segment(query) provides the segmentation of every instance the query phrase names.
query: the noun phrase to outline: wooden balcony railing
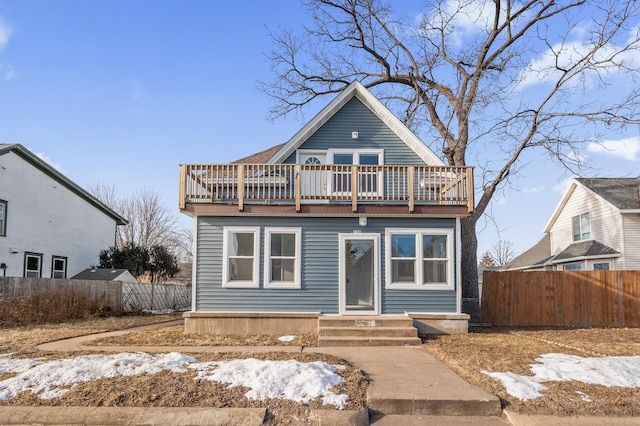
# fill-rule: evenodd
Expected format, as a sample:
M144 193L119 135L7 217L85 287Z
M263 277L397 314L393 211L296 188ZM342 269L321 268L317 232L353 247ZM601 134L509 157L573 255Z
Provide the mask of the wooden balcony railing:
M395 204L405 203L412 213L416 204L424 204L466 206L469 212L473 212L473 169L469 167L398 166L282 164L229 164L213 165L187 164L180 166L180 186L179 201L181 210L189 203L237 203L242 212L245 203L295 204L296 211L300 212L300 205L306 203L350 203L356 212L358 203Z

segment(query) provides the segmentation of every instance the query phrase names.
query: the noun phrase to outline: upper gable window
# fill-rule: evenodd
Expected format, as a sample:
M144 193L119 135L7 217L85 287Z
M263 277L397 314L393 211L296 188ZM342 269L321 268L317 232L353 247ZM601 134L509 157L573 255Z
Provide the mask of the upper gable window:
M328 151L329 155L329 161L331 164L344 165L384 165L384 150L367 150L339 149L331 149Z
M591 238L590 231L590 221L589 212L574 216L573 215L572 219L573 241L577 241L586 240Z
M7 201L1 200L0 201L0 236L6 236L7 220L7 205L8 205Z

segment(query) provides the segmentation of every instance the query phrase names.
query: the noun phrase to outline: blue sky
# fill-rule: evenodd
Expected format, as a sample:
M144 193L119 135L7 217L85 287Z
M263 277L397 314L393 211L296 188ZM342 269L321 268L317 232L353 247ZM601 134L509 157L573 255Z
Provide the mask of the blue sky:
M161 195L169 207L177 212L178 163L225 163L288 140L329 98L304 110L304 117L295 115L273 122L267 119L270 99L257 89L257 81L270 81L272 74L265 56L273 47L266 28L301 28L307 19L303 7L295 0L280 0L239 2L132 0L89 1L79 0L0 0L0 143L20 143L39 155L83 187L101 182L114 185L123 196L149 186ZM500 239L512 241L517 251L522 251L537 242L570 177L563 169L539 156L532 156L517 180L498 193L490 208L494 220L479 224L479 252L489 249ZM640 142L637 129L628 129L627 133L610 135L610 150L584 152L598 167L594 174L603 177L637 176L640 159ZM419 10L406 9L404 13L417 15ZM191 220L181 215L186 227Z

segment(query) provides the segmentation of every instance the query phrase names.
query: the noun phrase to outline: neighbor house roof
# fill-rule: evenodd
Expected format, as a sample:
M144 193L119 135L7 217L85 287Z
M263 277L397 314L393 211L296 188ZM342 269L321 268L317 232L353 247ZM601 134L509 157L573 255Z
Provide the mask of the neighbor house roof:
M554 256L551 256L551 250L550 235L546 234L538 243L515 258L510 262L500 268L502 270L508 270L529 269L542 267L549 262L549 260Z
M574 260L581 260L587 258L617 257L621 254L612 248L595 240L588 240L574 243L570 245L554 257L552 263L562 263Z
M11 152L20 157L71 191L108 216L115 220L117 225L126 225L128 221L96 198L88 192L76 184L43 160L20 144L0 144L0 156L7 154Z
M621 210L627 210L640 209L640 177L634 178L576 178L577 181L592 191L597 194L616 207Z
M274 164L281 163L287 158L350 100L356 97L384 123L428 165L445 166L444 162L438 157L385 106L358 81L354 81L345 88L324 108L300 130L269 159L268 164Z
M88 268L70 278L72 279L89 280L118 281L126 278L128 282L136 278L126 269L98 268Z
M579 184L599 198L610 204L622 213L636 213L640 212L640 177L634 178L574 178L552 215L544 229L544 232L549 232L573 193Z

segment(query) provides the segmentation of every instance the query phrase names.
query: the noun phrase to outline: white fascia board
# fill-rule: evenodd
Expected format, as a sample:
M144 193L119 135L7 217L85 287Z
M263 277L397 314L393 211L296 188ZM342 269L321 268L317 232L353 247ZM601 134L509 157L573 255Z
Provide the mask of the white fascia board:
M640 214L640 209L626 209L622 210L621 208L620 213L623 214Z
M620 257L620 254L608 254L604 255L582 256L572 258L568 258L556 260L554 260L550 263L555 264L560 264L569 263L573 262L586 260L603 259L608 259Z
M281 163L324 124L354 96L358 98L366 106L384 123L411 149L428 165L445 166L444 162L438 157L385 106L358 81L354 81L335 98L301 129L272 157L268 160L266 164L276 164Z
M545 227L542 232L549 233L552 227L560 214L566 205L569 199L575 190L577 186L577 182L574 178L569 187L566 191L558 205L556 207Z

